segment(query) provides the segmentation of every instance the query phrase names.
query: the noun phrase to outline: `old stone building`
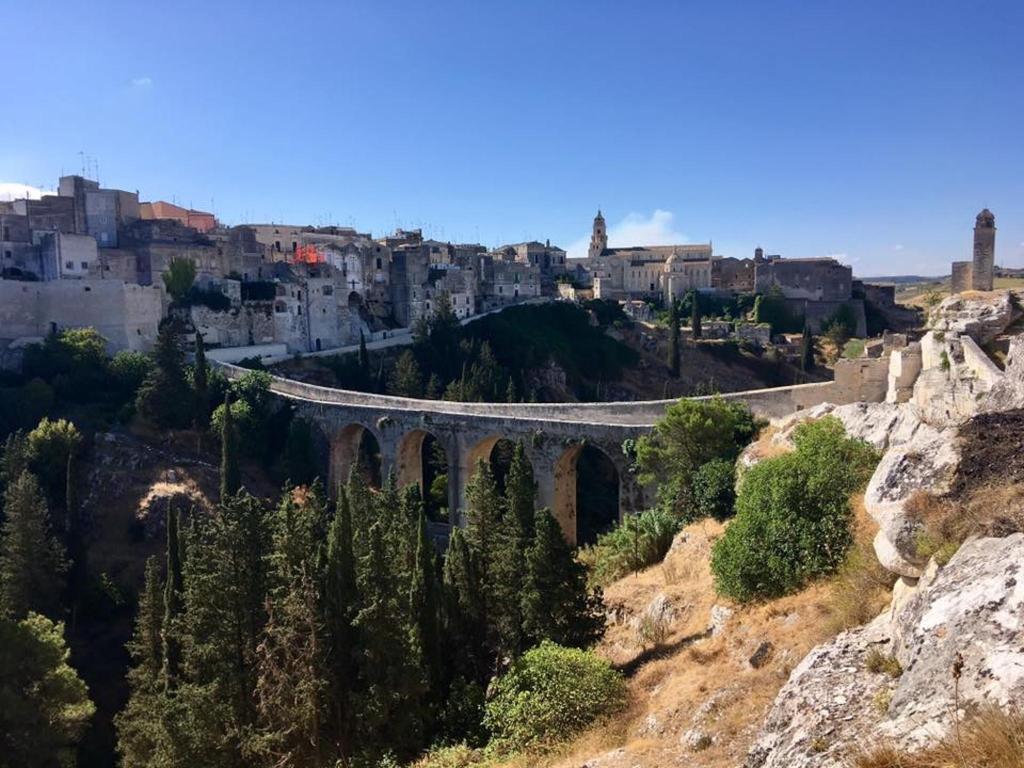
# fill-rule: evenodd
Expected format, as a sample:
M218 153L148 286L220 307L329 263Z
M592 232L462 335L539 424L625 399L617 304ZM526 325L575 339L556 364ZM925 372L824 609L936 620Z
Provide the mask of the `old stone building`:
M692 290L707 290L712 288L713 263L718 259L713 256L711 244L687 244L656 246L637 246L609 248L605 221L600 209L593 221L591 240L585 267L596 298L626 300L660 297L668 301Z
M977 215L974 229L973 246L973 257L971 261L960 261L952 263L952 280L951 289L953 293L959 293L967 290L992 291L994 286L994 251L996 227L994 214L986 208Z

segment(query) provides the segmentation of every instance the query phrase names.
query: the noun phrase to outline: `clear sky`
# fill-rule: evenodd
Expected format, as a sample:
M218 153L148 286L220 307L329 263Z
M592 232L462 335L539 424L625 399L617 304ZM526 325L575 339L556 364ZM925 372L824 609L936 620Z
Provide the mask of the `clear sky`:
M103 184L214 211L227 223L268 222L353 225L376 234L417 225L439 239L495 243L545 238L579 253L599 204L607 217L613 245L712 240L717 253L744 257L757 245L789 257L838 254L861 274L947 273L949 260L969 257L974 216L984 206L997 216L997 264L1024 266L1024 2L825 0L727 2L475 1L183 2L0 0L5 69L0 116L0 181L53 188L60 173L80 172L85 152Z

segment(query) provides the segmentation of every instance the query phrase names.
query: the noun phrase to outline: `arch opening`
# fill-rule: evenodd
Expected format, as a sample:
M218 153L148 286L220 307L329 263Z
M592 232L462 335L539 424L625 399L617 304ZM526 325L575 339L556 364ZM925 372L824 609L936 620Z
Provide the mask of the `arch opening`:
M603 450L588 444L578 444L568 448L558 460L555 467L553 512L569 542L581 546L594 543L599 535L609 530L618 522L620 513L620 484L618 472L613 462Z
M415 485L419 488L427 517L431 522L442 523L450 522L449 505L449 459L443 444L431 433L424 430L414 430L403 437L398 447L397 466L397 474L399 486Z
M334 435L331 441L330 480L332 488L347 481L354 468L359 472L370 487L381 488L382 481L381 448L376 436L370 429L361 424L355 423L347 426Z

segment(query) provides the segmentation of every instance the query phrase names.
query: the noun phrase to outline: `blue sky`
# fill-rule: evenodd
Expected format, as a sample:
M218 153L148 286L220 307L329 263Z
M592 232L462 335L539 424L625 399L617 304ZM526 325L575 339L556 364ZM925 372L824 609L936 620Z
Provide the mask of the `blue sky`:
M142 196L211 208L226 222L346 223L376 233L420 225L437 238L498 244L536 237L576 249L587 238L595 208L603 207L614 244L712 240L718 253L743 257L757 245L789 257L838 254L860 274L947 273L949 260L969 256L974 215L987 205L997 216L997 263L1024 266L1024 3L830 1L684 2L292 2L7 2L1 4L6 70L0 126L0 181L53 188L59 173L81 170L81 150L96 160L103 185L140 190Z

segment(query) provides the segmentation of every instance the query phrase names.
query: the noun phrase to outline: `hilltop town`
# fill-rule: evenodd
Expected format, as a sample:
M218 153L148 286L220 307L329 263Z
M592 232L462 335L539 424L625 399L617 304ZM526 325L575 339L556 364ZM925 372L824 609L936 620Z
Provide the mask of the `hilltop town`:
M803 319L817 334L839 311L849 312L852 336L866 336L868 313L874 311L890 321L898 316L893 287L855 280L850 267L830 258L790 259L756 250L750 259L716 256L710 244L609 247L605 220L600 210L594 220L588 257L574 260L548 240L517 243L490 250L479 244L442 242L425 238L421 230L401 230L378 238L348 227L275 224L221 225L213 213L184 208L164 201L144 202L137 192L106 188L79 175L59 179L57 194L0 203L0 360L15 366L21 348L57 330L94 326L107 341L109 352L152 350L160 322L173 309L201 334L214 359L274 358L339 349L407 335L417 322L431 314L443 294L460 320L532 300L591 298L622 303L627 314L646 320L653 306L664 307L694 292L713 298L778 293L790 313ZM741 324L707 328L707 333L768 342L765 328ZM167 279L175 263L188 264L191 282L172 296ZM957 265L955 280L969 280L968 271Z

